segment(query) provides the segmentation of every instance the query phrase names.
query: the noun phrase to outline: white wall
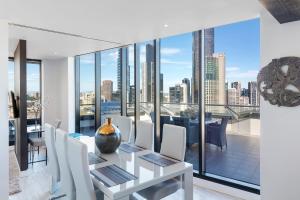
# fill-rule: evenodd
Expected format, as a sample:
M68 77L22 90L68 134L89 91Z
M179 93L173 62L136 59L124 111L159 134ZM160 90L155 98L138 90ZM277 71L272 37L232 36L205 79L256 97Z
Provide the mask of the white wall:
M75 132L75 62L74 57L69 57L68 60L68 115L69 119L68 120L68 124L69 132Z
M0 169L0 199L8 199L8 173L9 175L8 168L9 163L8 160L8 104L8 96L7 98L8 92L8 22L0 20L0 88L1 86L0 93L0 133L1 137L0 142L0 158L1 162Z
M300 145L300 106L291 108L273 106L261 99L261 192L263 200L300 200ZM278 58L286 56L296 56L300 57L300 21L280 25L269 13L262 9L261 16L261 66L265 66L274 58Z
M75 66L69 66L69 62L73 59L69 58L62 58L64 59L50 60L42 60L42 95L44 107L43 114L43 122L46 123L54 124L56 119L62 120L61 128L67 131L73 130L72 124L69 120L73 121L76 119L71 115L74 111L75 107L69 106L69 102L72 98L69 97L69 88L73 88L69 84L75 84L70 81L69 80L73 78L69 71Z

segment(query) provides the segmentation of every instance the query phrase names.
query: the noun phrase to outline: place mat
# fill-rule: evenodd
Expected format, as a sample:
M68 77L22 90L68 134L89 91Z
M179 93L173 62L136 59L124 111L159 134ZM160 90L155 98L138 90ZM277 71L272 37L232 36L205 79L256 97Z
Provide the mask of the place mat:
M88 155L89 165L92 165L101 163L107 161L107 160L95 154L96 153L89 152Z
M105 185L105 186L110 187L121 184L125 183L125 182L137 179L137 177L119 167L113 164L114 165L111 165L95 169L89 172L94 176L94 177Z
M166 158L160 155L152 153L148 154L142 156L139 156L140 158L145 160L147 161L163 167L170 166L170 165L178 163L178 161L174 161Z
M140 147L127 144L124 144L124 143L120 145L119 148L121 150L128 153L132 153L140 151L143 151L144 149Z

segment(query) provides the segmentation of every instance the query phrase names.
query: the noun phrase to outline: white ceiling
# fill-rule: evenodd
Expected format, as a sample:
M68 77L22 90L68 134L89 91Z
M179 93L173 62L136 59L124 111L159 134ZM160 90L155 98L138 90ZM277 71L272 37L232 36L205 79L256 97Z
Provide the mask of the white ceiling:
M92 40L50 32L15 26L10 26L10 54L12 57L18 39L27 39L27 53L29 58L42 59L48 59L76 55L133 43L192 31L207 27L211 27L257 17L259 13L260 7L258 0L146 0L63 0L0 0L1 5L5 5L0 7L0 19L6 19L11 23L66 33L80 35L84 37L93 38L97 40ZM107 40L116 43L102 42L98 40ZM164 28L164 24L168 24L168 28Z

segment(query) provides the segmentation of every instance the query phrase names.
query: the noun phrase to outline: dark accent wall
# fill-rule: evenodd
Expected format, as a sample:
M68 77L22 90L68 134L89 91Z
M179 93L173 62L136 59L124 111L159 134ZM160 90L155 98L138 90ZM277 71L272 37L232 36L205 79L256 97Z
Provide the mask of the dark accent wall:
M17 159L19 163L21 171L27 170L28 166L28 148L27 125L27 87L26 64L27 63L26 56L26 40L20 40L14 54L15 70L14 76L15 84L15 96L19 98L19 117L16 121L16 151Z
M300 1L298 0L259 0L268 11L272 14L274 18L276 18L278 22L282 24L283 23L291 22L300 20Z

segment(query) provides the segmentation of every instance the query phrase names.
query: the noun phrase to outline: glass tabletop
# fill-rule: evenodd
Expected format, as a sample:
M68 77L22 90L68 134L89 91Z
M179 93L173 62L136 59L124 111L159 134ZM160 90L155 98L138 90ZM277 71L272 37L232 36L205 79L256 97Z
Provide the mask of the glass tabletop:
M108 166L113 164L125 170L131 174L137 177L137 179L126 182L122 184L109 187L105 186L101 181L94 180L96 185L107 195L114 198L118 198L125 195L130 195L136 188L142 189L163 181L183 174L187 170L192 170L192 165L188 163L176 161L174 164L167 166L163 167L153 163L141 158L141 156L155 152L148 150L144 150L136 152L130 153L123 151L118 149L115 153L109 154L101 154L95 145L94 137L84 136L80 136L75 138L84 143L88 145L88 151L97 154L108 161L97 164L93 164L89 166L89 169L92 170L103 167ZM167 157L165 158L172 160L171 158ZM156 153L154 154L161 155Z

